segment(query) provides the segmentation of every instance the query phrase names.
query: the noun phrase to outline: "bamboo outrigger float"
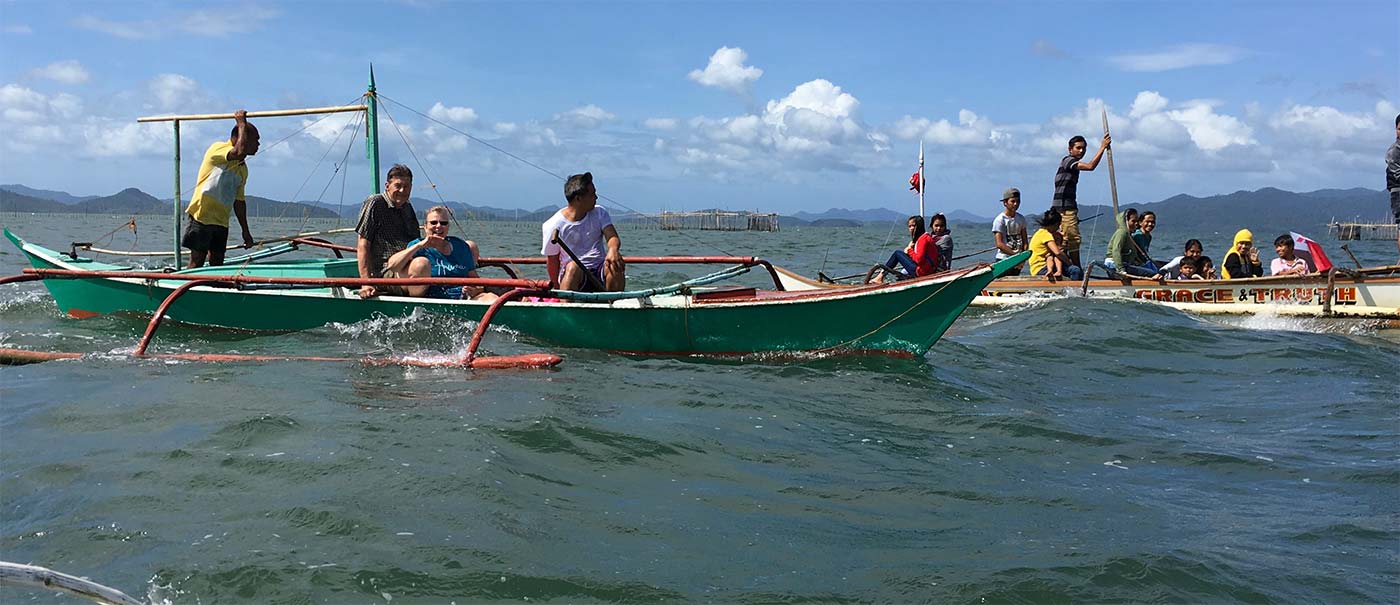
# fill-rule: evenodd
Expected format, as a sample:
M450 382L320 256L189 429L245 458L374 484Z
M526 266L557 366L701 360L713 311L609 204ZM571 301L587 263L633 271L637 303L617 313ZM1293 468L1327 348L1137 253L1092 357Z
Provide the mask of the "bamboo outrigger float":
M620 293L588 293L550 290L546 281L518 279L513 266L544 263L544 258L478 259L481 267L499 266L510 278L446 278L360 279L354 259L271 261L265 259L306 246L321 246L340 253L354 249L311 238L292 236L288 241L217 266L181 270L141 271L80 256L80 251L114 253L76 242L67 253L29 243L6 229L5 236L27 256L32 267L19 276L0 278L0 284L42 279L61 311L75 319L122 312L152 316L135 356L200 361L265 361L279 359L350 361L346 358L148 353L152 338L164 318L191 324L250 330L298 331L334 322L351 323L382 316L401 317L423 310L478 322L468 351L433 362L402 358L360 360L365 362L468 367L545 367L559 363L557 355L477 356L477 348L490 325L499 325L551 344L641 354L682 355L737 355L765 352L879 352L900 355L924 354L986 285L1025 258L978 265L928 278L831 292L787 291L775 267L755 257L629 257L627 263L678 263L727 266L708 275L664 287ZM382 296L361 300L353 289L363 285L473 285L497 288L505 293L494 302ZM379 193L377 99L372 68L364 105L248 112L249 118L365 111L367 143L374 192ZM183 121L231 118L231 113L139 118L141 122L168 121L174 124L176 168L174 218L176 268L180 266L181 187L179 181L179 124ZM0 362L19 363L78 357L77 353L0 350ZM758 267L772 277L773 289L717 286Z

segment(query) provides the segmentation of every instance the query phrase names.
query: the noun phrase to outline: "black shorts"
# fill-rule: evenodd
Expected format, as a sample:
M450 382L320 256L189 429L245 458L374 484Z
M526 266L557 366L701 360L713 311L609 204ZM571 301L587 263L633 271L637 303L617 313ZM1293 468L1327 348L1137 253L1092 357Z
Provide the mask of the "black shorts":
M588 269L585 265L584 270L594 275L597 279L599 286L595 286L593 281L585 277L578 290L580 292L600 292L605 290L605 277L603 265L599 265L596 269Z
M196 251L225 250L227 246L229 228L225 226L207 225L199 222L187 215L188 223L181 239L181 246Z
M1400 189L1399 189L1389 191L1390 199L1390 206L1393 216L1395 224L1400 225Z

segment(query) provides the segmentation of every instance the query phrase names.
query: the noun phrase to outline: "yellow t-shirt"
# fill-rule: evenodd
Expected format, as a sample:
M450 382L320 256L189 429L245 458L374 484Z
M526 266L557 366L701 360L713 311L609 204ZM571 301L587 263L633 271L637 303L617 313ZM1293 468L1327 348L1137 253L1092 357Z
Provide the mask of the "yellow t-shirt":
M243 161L230 162L226 157L233 147L228 141L220 141L211 145L205 153L199 169L196 186L186 213L202 224L230 227L230 212L235 200L245 200L245 185L248 178L248 169Z
M1029 248L1031 255L1029 262L1030 274L1033 275L1039 274L1047 265L1046 257L1050 253L1048 244L1054 240L1054 236L1052 232L1047 229L1042 228L1036 232L1029 242Z

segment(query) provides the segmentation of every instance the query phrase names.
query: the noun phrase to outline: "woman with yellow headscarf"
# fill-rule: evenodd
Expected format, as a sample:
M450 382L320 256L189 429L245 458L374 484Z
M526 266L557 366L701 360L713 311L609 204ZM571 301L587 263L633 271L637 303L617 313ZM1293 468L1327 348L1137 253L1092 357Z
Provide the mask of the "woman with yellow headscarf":
M1263 268L1258 256L1258 249L1252 246L1253 239L1252 232L1247 229L1241 229L1235 235L1233 245L1226 253L1221 266L1223 279L1231 279L1251 277L1259 277L1263 275Z

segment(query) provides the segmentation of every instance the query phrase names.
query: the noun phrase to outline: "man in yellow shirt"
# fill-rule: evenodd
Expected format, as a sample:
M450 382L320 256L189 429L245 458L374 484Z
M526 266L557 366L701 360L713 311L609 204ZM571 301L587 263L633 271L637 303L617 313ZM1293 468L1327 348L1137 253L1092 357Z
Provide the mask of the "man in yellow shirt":
M230 140L213 143L204 154L198 174L196 187L187 211L189 223L182 236L181 245L190 250L189 268L202 267L206 261L213 266L223 265L228 238L230 209L238 218L242 230L243 248L251 248L254 242L250 232L246 215L245 187L248 176L246 158L257 153L259 146L259 134L257 129L246 120L246 110L240 110L235 113L236 126L232 129Z

